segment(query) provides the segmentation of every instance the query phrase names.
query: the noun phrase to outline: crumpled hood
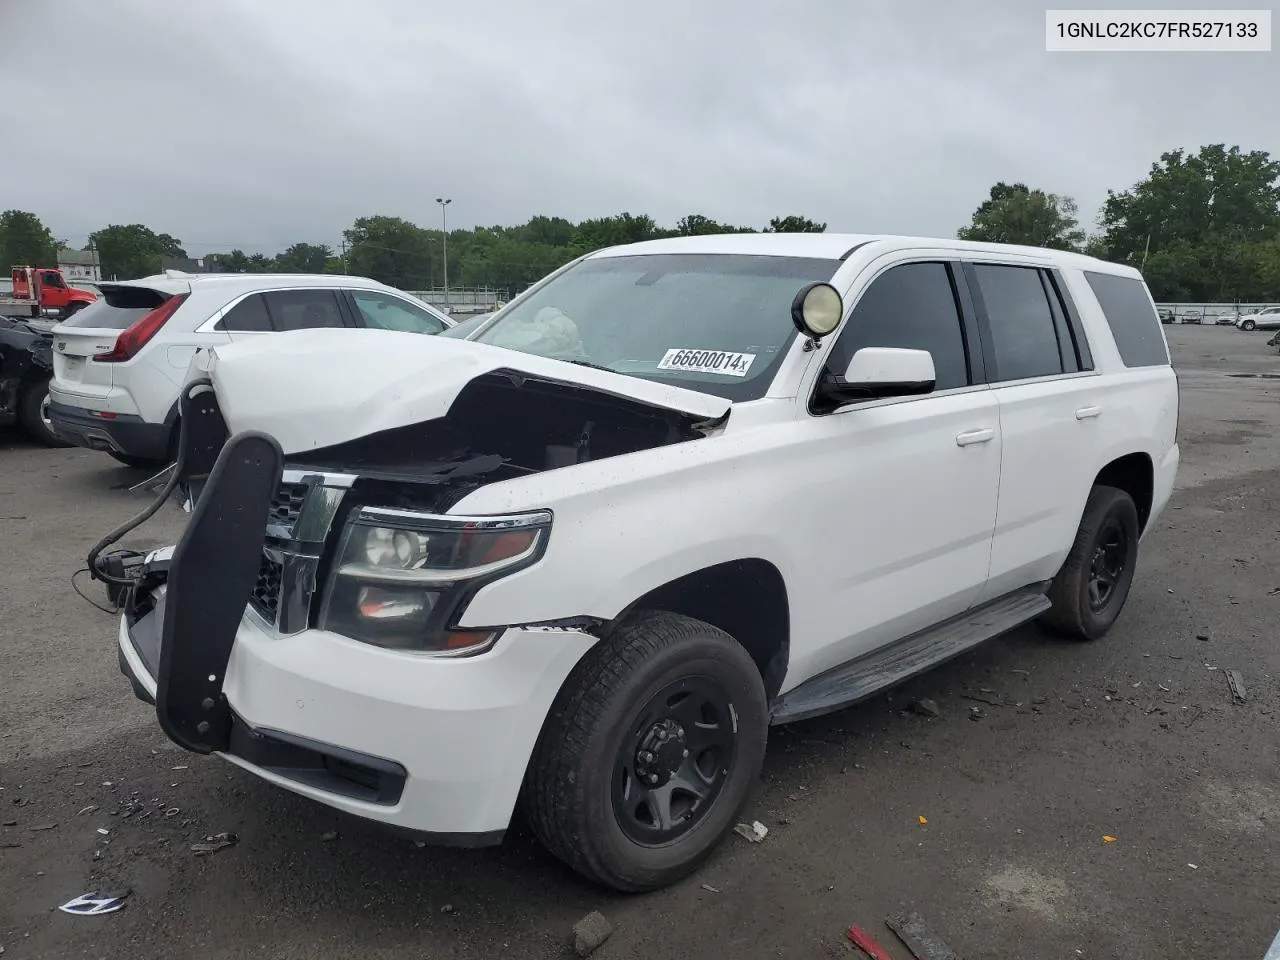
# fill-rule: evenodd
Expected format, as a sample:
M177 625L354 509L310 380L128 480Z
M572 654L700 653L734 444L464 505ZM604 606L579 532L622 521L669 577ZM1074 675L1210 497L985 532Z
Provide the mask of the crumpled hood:
M442 418L463 388L475 378L498 371L509 371L536 379L571 385L709 419L721 418L730 408L730 401L712 395L465 340L393 331L358 329L311 329L266 335L214 348L197 356L188 377L209 375L230 433L256 429L274 436L288 455L354 440L380 431Z

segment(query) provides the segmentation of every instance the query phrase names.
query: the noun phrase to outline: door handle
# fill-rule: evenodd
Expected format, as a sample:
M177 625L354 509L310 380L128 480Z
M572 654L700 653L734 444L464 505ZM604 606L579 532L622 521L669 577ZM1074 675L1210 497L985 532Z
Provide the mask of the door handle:
M958 446L963 446L987 442L991 441L994 437L995 432L993 428L983 428L963 432L957 435L955 439Z
M1081 420L1098 417L1103 412L1101 406L1094 405L1080 408L1075 411L1075 416L1077 420Z

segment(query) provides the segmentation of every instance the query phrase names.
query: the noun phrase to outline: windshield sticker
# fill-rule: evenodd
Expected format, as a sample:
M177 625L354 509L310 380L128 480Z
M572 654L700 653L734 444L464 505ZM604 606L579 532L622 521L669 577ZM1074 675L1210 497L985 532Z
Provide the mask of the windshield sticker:
M707 350L673 348L668 350L657 365L658 369L684 372L717 374L738 377L745 377L756 358L756 354Z

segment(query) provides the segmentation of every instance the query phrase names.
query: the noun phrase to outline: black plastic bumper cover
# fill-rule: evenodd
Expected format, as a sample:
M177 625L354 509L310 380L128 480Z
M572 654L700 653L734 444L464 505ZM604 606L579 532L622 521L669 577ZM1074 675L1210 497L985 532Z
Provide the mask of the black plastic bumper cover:
M284 457L278 443L267 434L251 431L230 438L221 451L172 556L168 576L157 680L156 708L160 726L172 740L192 752L207 753L229 749L233 717L222 690L224 675L242 616L256 581L270 505L281 478Z

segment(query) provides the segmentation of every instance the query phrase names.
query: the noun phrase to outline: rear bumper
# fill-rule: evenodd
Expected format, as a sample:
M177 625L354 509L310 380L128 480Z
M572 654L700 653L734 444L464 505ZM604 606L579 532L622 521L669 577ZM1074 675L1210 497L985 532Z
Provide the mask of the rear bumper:
M61 403L51 399L49 410L50 419L58 435L73 444L95 450L112 451L126 455L159 461L168 458L171 430L167 424L149 423L137 415L117 414L110 418L95 417L88 409Z

